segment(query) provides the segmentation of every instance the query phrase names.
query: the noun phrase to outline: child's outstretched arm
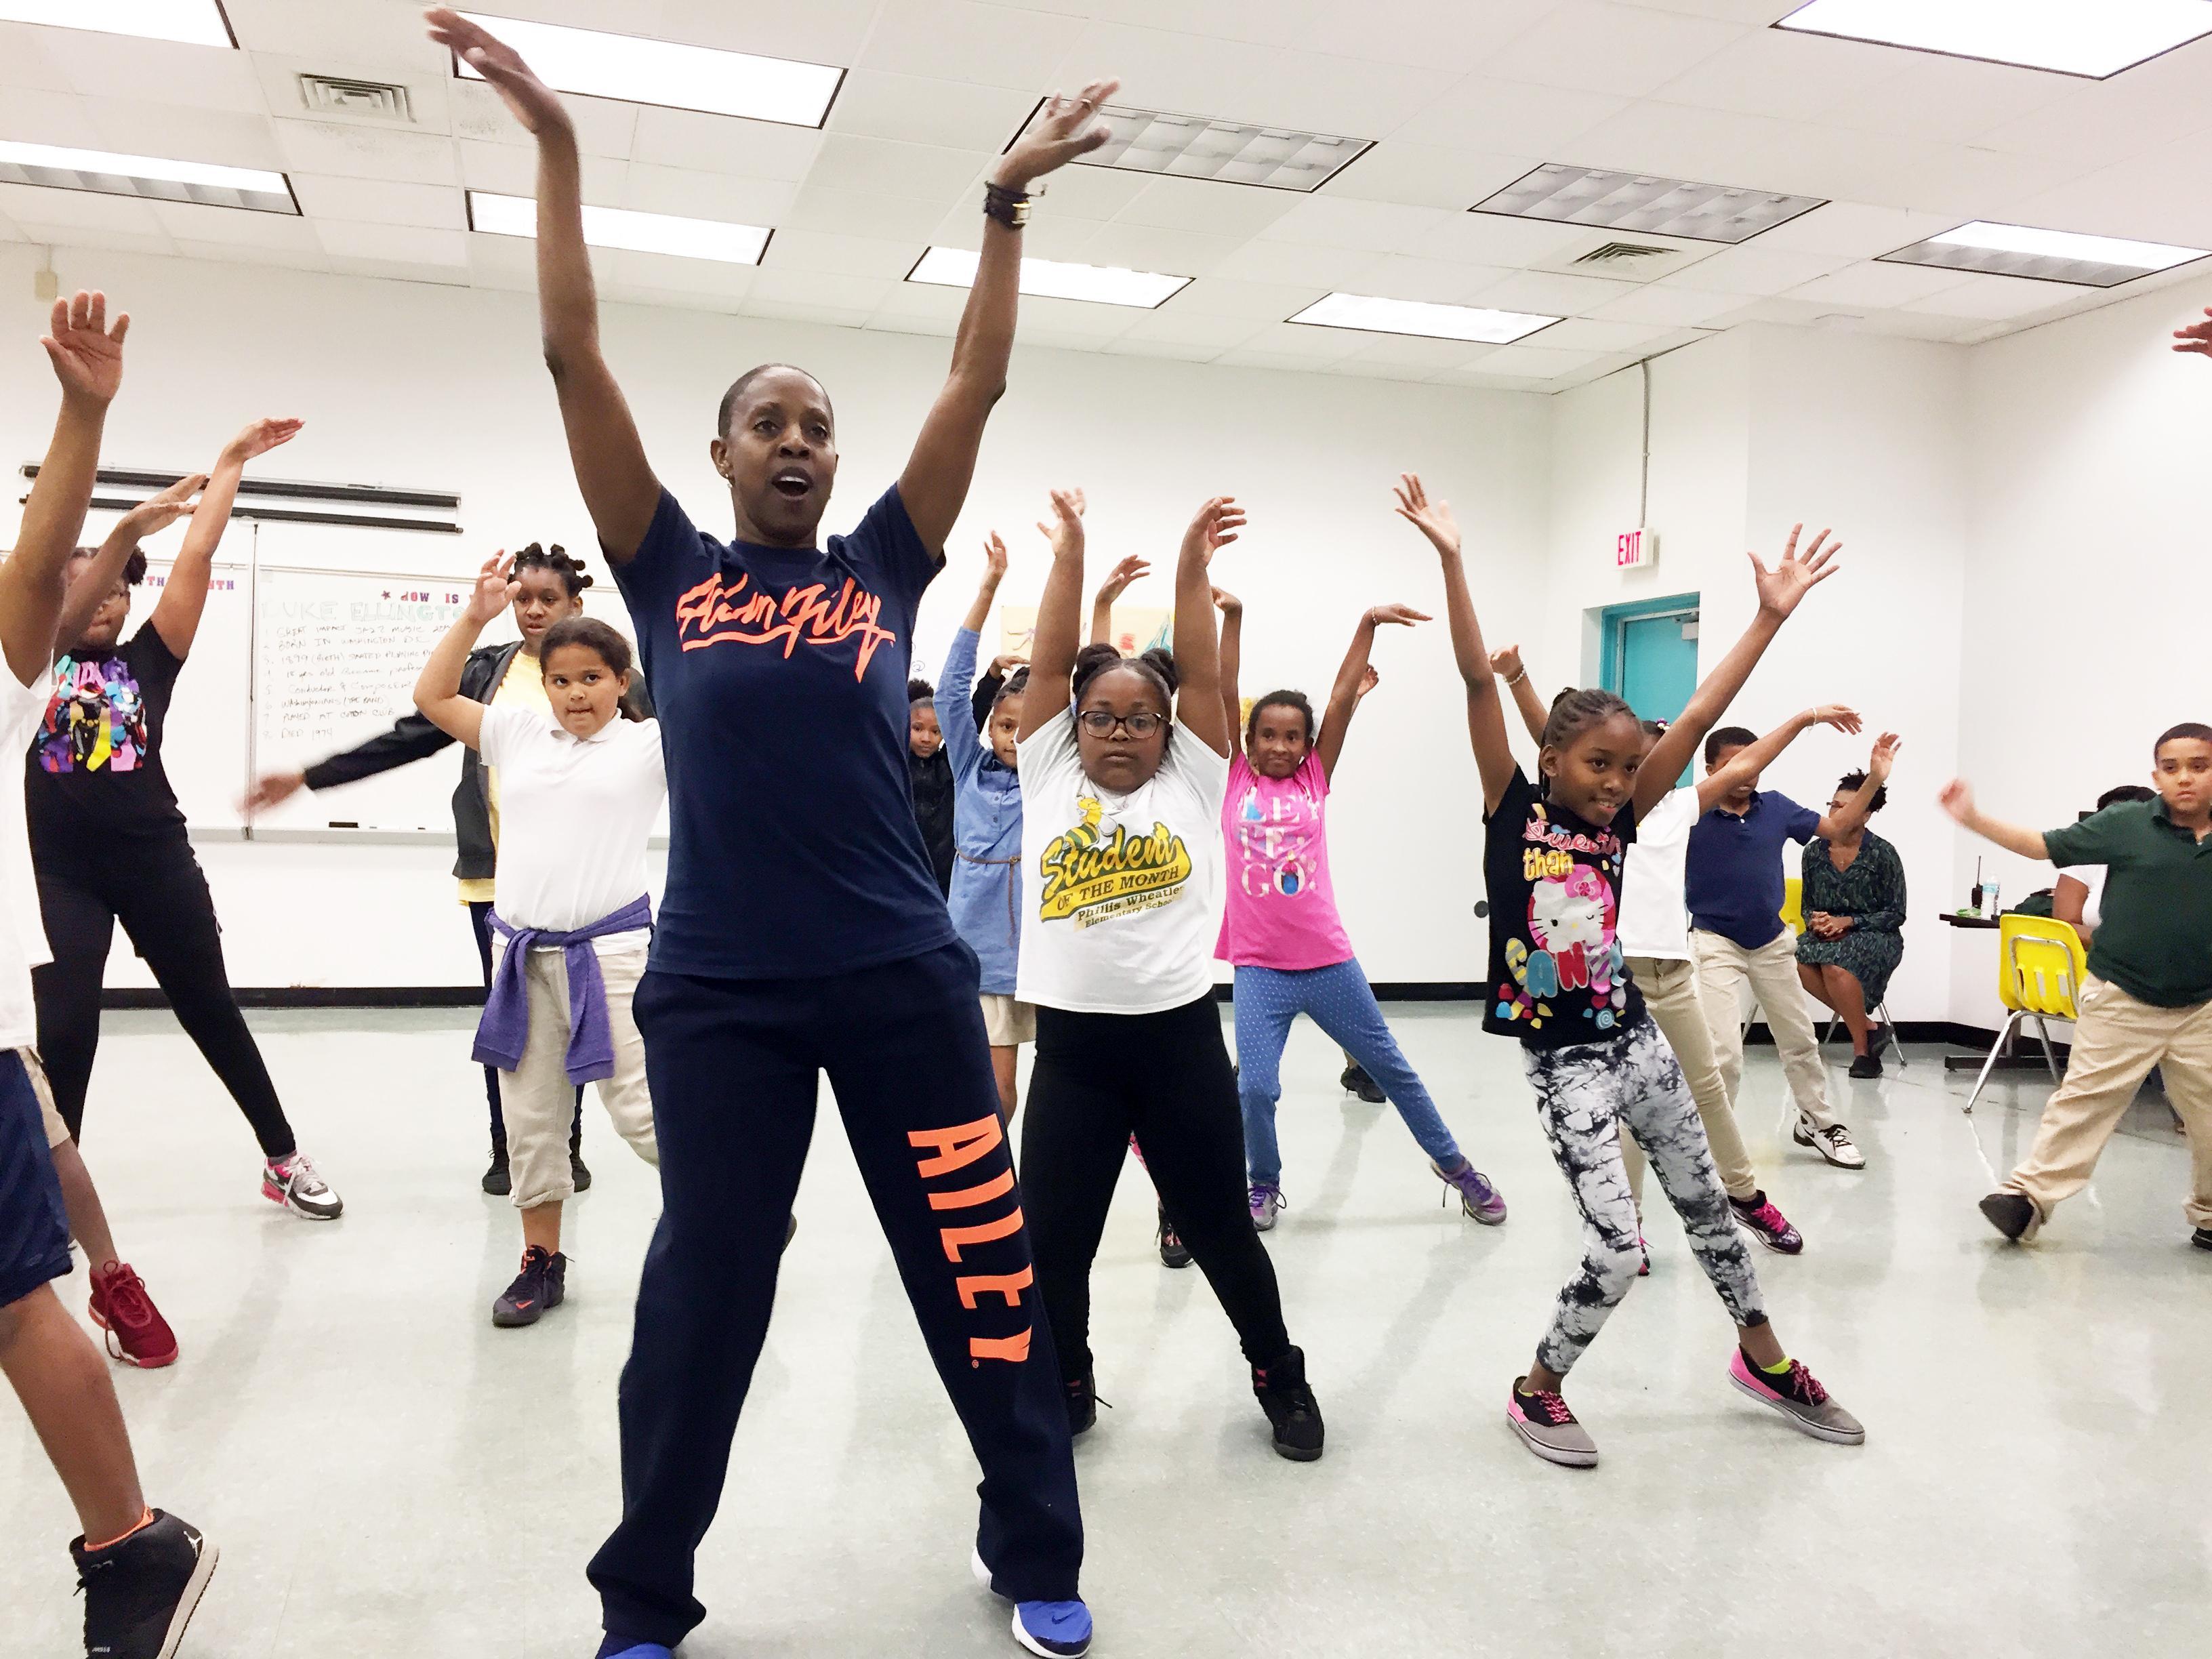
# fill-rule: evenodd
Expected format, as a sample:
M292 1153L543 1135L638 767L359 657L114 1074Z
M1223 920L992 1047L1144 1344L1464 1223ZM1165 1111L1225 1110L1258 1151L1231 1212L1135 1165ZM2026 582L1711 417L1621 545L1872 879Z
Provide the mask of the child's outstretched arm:
M304 422L292 418L261 418L250 423L227 444L207 481L164 587L149 620L164 643L180 661L188 656L207 600L214 557L229 520L245 467L248 462L294 438Z
M1121 560L1101 583L1093 599L1089 642L1096 644L1112 642L1112 611L1115 604L1129 586L1150 572L1149 562L1133 554Z
M1180 684L1176 700L1179 721L1218 756L1228 757L1235 721L1228 716L1222 700L1219 646L1214 620L1210 567L1215 551L1236 539L1246 516L1232 497L1217 497L1202 506L1187 531L1178 555L1173 644Z
M511 603L520 586L511 580L514 559L497 554L483 563L466 607L434 649L415 687L414 700L418 711L442 731L474 750L478 748L487 705L461 695L460 685L465 665L482 629Z
M1485 648L1466 580L1461 554L1461 534L1448 502L1429 501L1419 476L1407 472L1396 488L1398 514L1423 532L1439 555L1446 597L1448 623L1457 666L1466 688L1468 729L1483 787L1486 815L1495 810L1516 773L1494 672Z
M1082 490L1054 489L1051 495L1054 520L1037 526L1051 544L1053 562L1040 601L1032 644L1030 669L1018 740L1025 740L1068 707L1071 698L1071 678L1078 650L1085 555L1084 512L1086 503Z
M1403 605L1388 604L1370 607L1362 617L1339 671L1325 708L1315 748L1326 777L1332 779L1352 719L1363 694L1362 686L1370 670L1370 659L1376 629L1383 624L1411 626L1433 619Z
M1504 683L1513 696L1516 708L1532 738L1540 748L1549 710L1533 686L1527 672L1519 645L1510 645L1491 653L1491 662L1494 675L1504 676Z
M1978 810L1971 785L1964 779L1953 779L1939 793L1939 805L1954 820L1967 830L2020 856L2036 860L2048 860L2049 853L2044 833L1988 817Z
M1854 710L1842 705L1820 705L1800 711L1755 742L1741 750L1721 767L1697 781L1699 812L1706 811L1750 778L1757 776L1787 749L1796 738L1816 725L1829 725L1848 734L1856 734L1863 727L1862 717Z
M1831 841L1846 838L1863 829L1872 813L1875 795L1886 786L1902 741L1895 732L1883 732L1873 746L1866 776L1862 783L1835 812L1822 814L1817 834Z
M1212 603L1220 614L1218 658L1220 699L1234 753L1242 749L1243 738L1240 687L1242 602L1237 596L1215 585L1211 590Z

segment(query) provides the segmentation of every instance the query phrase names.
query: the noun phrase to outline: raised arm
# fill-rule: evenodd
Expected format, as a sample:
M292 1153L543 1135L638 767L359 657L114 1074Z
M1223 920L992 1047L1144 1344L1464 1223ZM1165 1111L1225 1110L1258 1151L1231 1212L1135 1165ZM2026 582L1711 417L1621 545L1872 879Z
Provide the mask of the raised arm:
M1188 528L1178 556L1172 643L1180 684L1176 702L1178 720L1218 756L1229 757L1235 723L1223 706L1218 639L1216 633L1210 575L1211 560L1218 549L1235 541L1247 519L1232 497L1216 497L1203 505Z
M1851 836L1863 830L1872 813L1872 800L1890 776L1901 741L1896 733L1882 732L1874 745L1865 780L1835 812L1822 815L1817 834L1831 841Z
M264 418L250 423L227 444L208 479L165 586L149 620L163 641L180 661L189 654L207 599L213 558L228 521L246 464L292 439L304 424L295 418Z
M1071 698L1071 678L1077 653L1084 572L1085 538L1082 517L1086 501L1081 490L1053 490L1054 520L1037 526L1051 546L1053 562L1039 604L1032 642L1030 670L1017 742L1026 739L1067 708Z
M928 415L899 482L901 498L926 547L941 550L965 501L988 416L1005 389L1017 318L1023 235L1031 183L1108 141L1109 130L1094 117L1119 86L1117 80L1091 82L1073 100L1054 96L1042 117L999 160L989 178L978 265L954 343L950 375Z
M511 580L513 558L497 554L483 564L466 607L434 650L415 687L414 698L417 709L438 728L472 749L477 749L487 705L460 695L463 669L482 629L511 603L520 586Z
M941 728L956 779L979 766L984 750L977 721L965 717L973 693L981 633L1007 566L1007 552L1000 537L994 531L985 541L986 570L975 599L946 654L937 687Z
M143 542L194 510L191 498L207 484L207 474L186 477L130 510L121 517L91 560L77 570L68 588L53 634L57 644L79 639L125 569L131 556Z
M600 350L595 285L583 230L580 158L574 124L558 97L541 82L520 55L495 35L450 9L440 7L427 13L431 39L447 47L483 76L538 144L536 260L544 362L553 379L575 477L601 543L611 562L625 563L635 556L657 512L661 487L648 462L631 412Z
M128 314L119 314L109 329L104 294L79 292L70 300L55 301L48 334L41 339L62 386L62 404L46 458L27 495L13 550L0 566L0 650L20 685L33 686L52 665L58 623L66 591L66 568L89 507L106 411L119 387Z
M1352 716L1363 696L1363 684L1370 670L1370 658L1376 630L1379 625L1414 625L1432 618L1402 605L1389 604L1371 607L1362 616L1330 691L1315 748L1325 775L1332 780Z
M1533 740L1540 747L1549 711L1530 682L1518 645L1510 645L1491 653L1490 659L1494 675L1504 677L1504 684L1511 693L1518 714Z
M1833 559L1843 544L1827 544L1828 530L1820 531L1801 557L1797 549L1803 526L1793 526L1778 564L1771 572L1754 553L1749 554L1759 604L1753 622L1723 659L1699 685L1683 712L1647 755L1637 779L1634 803L1638 817L1645 814L1674 785L1707 734L1735 697L1778 631L1811 589L1836 573Z
M1397 512L1426 535L1439 556L1446 598L1448 624L1457 667L1466 689L1469 733L1483 788L1485 816L1495 811L1516 770L1510 750L1498 684L1485 647L1466 580L1461 554L1461 535L1448 502L1430 501L1418 476L1407 472L1396 488Z
M1843 705L1822 705L1802 710L1752 744L1737 751L1725 764L1697 781L1698 811L1701 814L1765 769L1798 736L1815 725L1829 725L1850 735L1860 732L1863 723L1858 713ZM1679 772L1666 775L1670 778L1679 775Z
M1151 572L1148 561L1133 554L1121 560L1101 584L1093 599L1089 642L1096 644L1112 643L1112 612L1114 605L1129 586Z
M1971 785L1964 779L1954 779L1939 793L1939 805L1959 824L1996 845L2029 860L2045 860L2050 856L2044 833L1988 817L1978 810Z
M1242 750L1243 737L1240 687L1242 601L1235 595L1215 585L1210 591L1212 602L1220 617L1218 656L1220 700L1233 753Z
M2203 318L2174 331L2175 344L2172 349L2179 353L2199 355L2212 360L2212 307L2207 307Z

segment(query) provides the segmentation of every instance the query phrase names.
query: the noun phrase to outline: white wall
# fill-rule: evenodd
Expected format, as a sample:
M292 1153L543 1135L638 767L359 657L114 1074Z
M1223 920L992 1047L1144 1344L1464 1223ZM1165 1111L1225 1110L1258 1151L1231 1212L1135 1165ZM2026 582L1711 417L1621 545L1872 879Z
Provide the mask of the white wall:
M1389 486L1400 469L1416 467L1458 506L1481 586L1513 594L1531 622L1540 613L1548 438L1544 398L1049 350L1019 351L945 574L923 609L915 655L933 665L972 594L982 532L1000 526L1016 554L1004 599L1032 605L1042 580L1041 541L1030 529L1052 483L1087 487L1094 571L1129 550L1150 552L1163 572L1129 600L1165 605L1172 552L1195 503L1213 492L1239 495L1254 520L1221 574L1248 601L1245 683L1325 690L1358 611L1380 599L1433 600L1437 582L1425 543L1389 514ZM591 545L542 369L532 296L62 249L54 257L64 288L100 286L134 316L125 388L107 428L110 465L202 466L244 419L268 412L304 416L307 431L265 467L273 476L457 489L470 533L459 546L425 537L419 568L463 573L492 548L538 539ZM1379 981L1478 978L1479 806L1442 625L1383 642L1384 688L1370 701L1340 775L1334 846L1340 900L1370 974ZM838 404L844 471L830 526L848 525L895 475L945 369L945 339L614 306L605 320L605 342L664 478L709 527L728 521L705 451L721 387L762 359L794 359L820 374ZM204 845L236 983L252 986L467 984L477 971L447 877L451 847ZM11 468L43 453L54 407L27 249L0 250L0 451ZM118 950L112 982L146 984L141 967Z

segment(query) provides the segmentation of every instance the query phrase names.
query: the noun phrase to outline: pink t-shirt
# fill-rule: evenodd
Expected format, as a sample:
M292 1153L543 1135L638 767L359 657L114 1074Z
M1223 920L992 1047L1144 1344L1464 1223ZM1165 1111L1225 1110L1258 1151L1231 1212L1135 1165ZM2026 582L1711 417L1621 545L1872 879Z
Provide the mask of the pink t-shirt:
M1279 780L1259 775L1241 752L1232 757L1222 818L1227 854L1225 910L1216 956L1234 963L1289 971L1331 966L1352 959L1355 954L1336 910L1328 866L1325 812L1329 784L1319 758L1310 753L1292 777Z

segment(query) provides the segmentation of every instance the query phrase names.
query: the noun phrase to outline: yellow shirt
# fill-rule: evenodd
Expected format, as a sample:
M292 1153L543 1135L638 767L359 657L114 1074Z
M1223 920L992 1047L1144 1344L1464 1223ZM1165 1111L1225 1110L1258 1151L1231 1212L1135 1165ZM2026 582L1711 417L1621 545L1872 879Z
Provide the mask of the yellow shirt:
M490 702L491 708L515 707L541 714L550 721L552 712L538 659L518 652L511 660ZM460 902L492 902L495 895L494 878L461 878L459 880ZM500 826L500 804L496 768L485 766L490 833L495 852L498 844Z

